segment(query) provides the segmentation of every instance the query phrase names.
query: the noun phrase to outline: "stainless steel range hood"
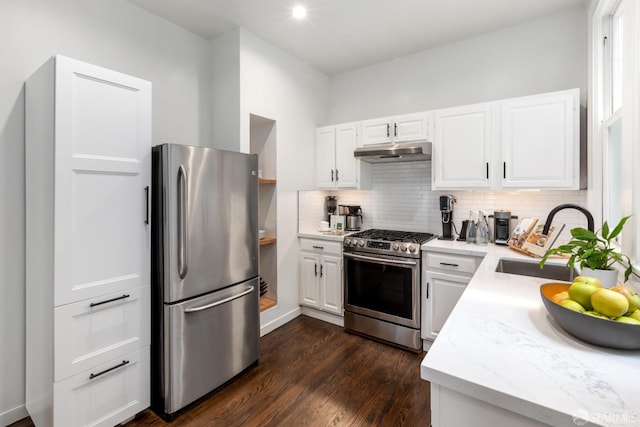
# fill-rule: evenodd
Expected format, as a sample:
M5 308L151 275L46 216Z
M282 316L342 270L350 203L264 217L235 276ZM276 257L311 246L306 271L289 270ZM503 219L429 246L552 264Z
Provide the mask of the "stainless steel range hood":
M423 161L431 160L431 155L432 147L431 142L421 142L419 143L402 143L386 145L380 145L357 148L353 153L356 158L369 163L383 163L400 162Z

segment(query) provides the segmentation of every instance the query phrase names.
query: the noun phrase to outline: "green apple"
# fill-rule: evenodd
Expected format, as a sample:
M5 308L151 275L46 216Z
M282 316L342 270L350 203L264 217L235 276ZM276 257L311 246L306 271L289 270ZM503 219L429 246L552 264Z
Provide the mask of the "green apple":
M640 297L631 289L623 285L616 285L610 288L610 289L614 291L618 292L626 297L629 303L629 309L627 314L635 312L636 310L640 308Z
M597 287L602 287L602 283L601 282L598 278L589 276L578 276L574 278L573 283L580 282L591 284Z
M627 314L628 317L633 318L640 321L640 309L638 309L636 310L630 314Z
M618 317L624 315L629 310L629 302L625 296L613 290L604 288L600 288L592 293L590 302L594 310L609 317Z
M610 320L609 317L606 316L596 311L590 310L592 311L586 311L582 314L588 315L594 317Z
M593 308L591 304L591 296L596 290L601 288L596 282L581 280L577 279L584 278L588 278L584 276L578 276L570 286L568 291L571 299L581 304L586 310L590 310Z
M632 324L636 325L640 325L640 320L626 316L620 316L615 319L615 321L622 323Z
M562 301L558 304L565 308L578 312L582 313L586 312L583 306L577 302L571 299L567 299Z

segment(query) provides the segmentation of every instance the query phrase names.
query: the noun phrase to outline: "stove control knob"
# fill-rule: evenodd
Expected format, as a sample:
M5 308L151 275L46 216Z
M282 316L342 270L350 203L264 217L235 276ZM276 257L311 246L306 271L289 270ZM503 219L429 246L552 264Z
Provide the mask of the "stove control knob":
M406 252L408 247L406 244L403 244L401 247L401 251Z
M354 239L351 241L351 245L354 247L356 247L358 243L356 239Z
M392 245L392 249L395 251L398 251L400 247L397 243L395 243Z
M360 247L364 247L365 245L365 241L363 240L359 240L358 244Z
M344 240L344 246L348 247L351 243L351 239L348 239L348 238Z
M414 253L416 251L416 247L413 245L409 245L409 252Z

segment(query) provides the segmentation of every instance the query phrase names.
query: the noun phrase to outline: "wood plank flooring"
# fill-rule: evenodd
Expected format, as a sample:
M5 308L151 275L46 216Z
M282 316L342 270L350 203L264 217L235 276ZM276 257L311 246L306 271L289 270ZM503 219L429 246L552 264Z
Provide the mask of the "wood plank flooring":
M182 426L187 427L220 426L430 426L430 384L420 379L419 366L425 353L415 354L344 332L340 327L301 315L282 327L261 338L259 363L219 390L169 423L165 422L149 410L145 410L125 426ZM26 427L33 424L16 424L12 427Z

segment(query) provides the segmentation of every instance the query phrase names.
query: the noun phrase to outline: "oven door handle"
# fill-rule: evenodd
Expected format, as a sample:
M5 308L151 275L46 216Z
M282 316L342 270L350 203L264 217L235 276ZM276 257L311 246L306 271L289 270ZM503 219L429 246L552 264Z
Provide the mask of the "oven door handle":
M416 261L408 261L385 258L377 257L372 257L351 253L343 253L344 257L346 257L359 260L375 262L382 262L392 264L400 265L417 266L418 262Z

